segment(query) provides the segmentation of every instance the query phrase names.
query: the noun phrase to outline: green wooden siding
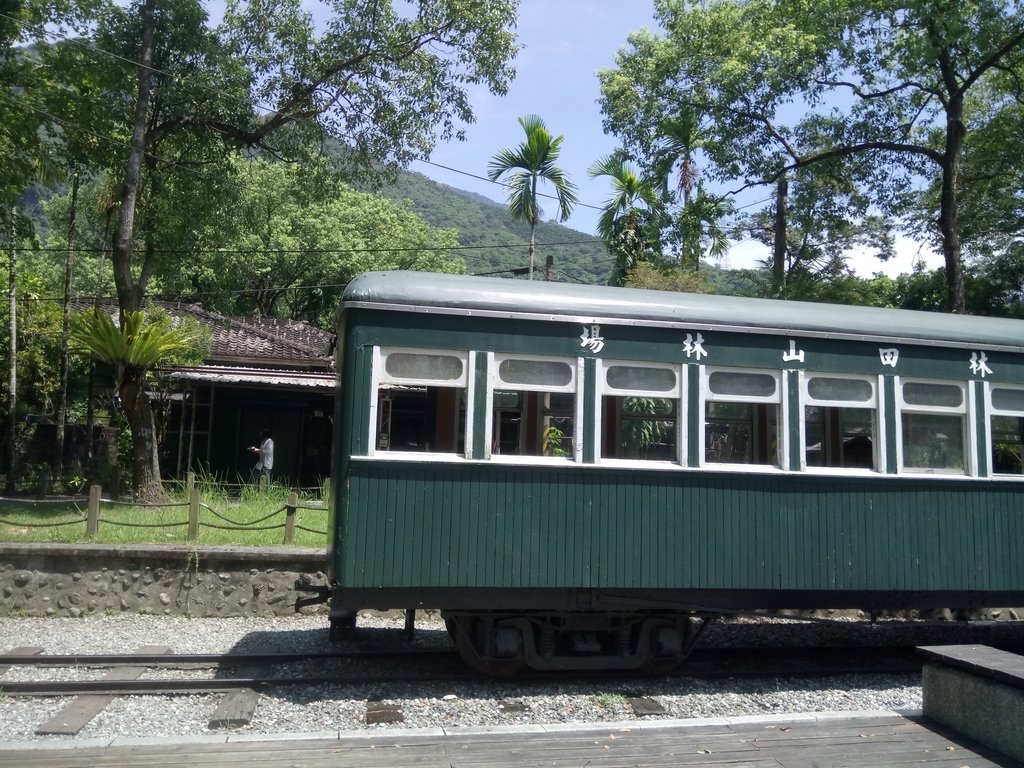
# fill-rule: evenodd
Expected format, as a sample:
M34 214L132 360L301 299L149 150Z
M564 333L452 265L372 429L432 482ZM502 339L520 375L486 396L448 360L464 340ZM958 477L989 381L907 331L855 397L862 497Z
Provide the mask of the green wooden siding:
M702 472L660 473L629 471L360 461L350 463L344 498L347 524L335 555L340 585L348 587L534 587L840 590L1024 590L1024 516L1018 488L1009 483L905 479L845 479L792 475L747 475Z

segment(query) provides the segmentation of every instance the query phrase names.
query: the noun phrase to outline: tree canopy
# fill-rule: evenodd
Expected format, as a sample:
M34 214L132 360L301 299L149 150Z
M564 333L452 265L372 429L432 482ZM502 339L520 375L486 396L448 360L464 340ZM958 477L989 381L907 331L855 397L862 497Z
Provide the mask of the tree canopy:
M867 192L872 209L907 222L919 220L924 202L916 190L923 183L930 188L935 219L927 231L943 252L947 282L946 308L964 312L961 204L975 180L964 176L962 165L974 132L1001 118L1019 127L1020 80L1024 69L1024 12L1015 0L987 0L963 6L932 0L839 1L823 5L791 0L721 0L700 4L679 0L657 0L655 11L664 33L636 32L611 68L600 74L606 128L621 138L626 148L647 164L655 162L673 120L690 111L698 118L707 175L735 193L754 186L774 186L779 179L821 177L847 180Z
M15 195L24 189L32 165L30 151L51 142L85 174L106 174L117 191L109 204L112 272L122 319L141 308L153 278L174 273L175 254L195 252L204 222L218 208L210 202L223 198L234 161L243 154L307 162L321 157L335 176L350 179L385 178L414 158L426 156L437 140L459 138L473 116L469 94L479 88L502 95L514 73L516 0L326 0L315 17L297 0L230 0L214 22L203 0L134 0L125 4L101 0L13 0L15 6L0 26L0 42L34 42L37 47L0 55L1 111L13 102L20 119L0 126L0 164L15 156L17 164L1 168ZM127 414L134 440L152 440L151 413ZM148 495L139 484L160 482L136 462L135 492ZM42 23L66 18L80 23L75 34ZM123 406L148 409L146 398L122 399ZM276 302L263 291L263 308ZM135 449L136 458L153 452Z

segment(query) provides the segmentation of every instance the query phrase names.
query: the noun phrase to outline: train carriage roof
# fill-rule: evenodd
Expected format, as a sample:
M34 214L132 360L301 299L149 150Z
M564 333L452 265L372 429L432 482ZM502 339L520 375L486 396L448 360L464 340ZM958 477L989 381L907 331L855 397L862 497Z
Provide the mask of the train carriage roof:
M404 271L365 273L354 278L345 290L342 308L368 307L401 311L591 323L614 324L765 333L890 342L904 341L922 344L1024 351L1024 321L893 309L611 287Z

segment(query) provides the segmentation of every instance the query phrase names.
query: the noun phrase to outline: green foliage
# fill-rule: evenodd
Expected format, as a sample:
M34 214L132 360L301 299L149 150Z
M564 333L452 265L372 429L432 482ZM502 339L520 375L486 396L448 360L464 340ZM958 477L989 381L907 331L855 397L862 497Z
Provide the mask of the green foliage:
M206 307L229 315L255 313L306 320L322 327L330 327L345 284L357 273L370 270L393 269L464 273L464 263L450 253L459 244L455 230L432 227L407 206L373 194L356 191L310 168L282 162L238 159L216 205L217 217L209 221L196 239L199 244L185 263L166 263L171 269L158 271L160 284L180 297L196 293Z
M540 219L541 211L538 186L542 182L553 187L558 208L558 221L565 222L577 202L576 187L557 163L564 136L553 137L540 117L536 115L526 115L517 119L525 133L525 140L514 149L502 149L494 156L488 166L488 176L493 182L502 179L507 189L508 208L512 218L530 224L529 271L532 279L534 268L535 228ZM548 252L546 263L546 277L553 280L553 256Z
M555 190L559 222L568 219L576 202L575 185L568 179L563 170L556 165L564 136L553 137L540 117L536 115L527 115L517 119L525 133L525 139L517 148L500 150L489 163L488 174L493 182L505 177L504 183L507 189L509 210L514 219L535 223L540 219L540 201L538 197L538 182L543 181L549 183Z
M612 187L612 195L605 203L597 226L598 232L616 259L610 284L622 285L629 270L641 261L651 258L659 258L661 254L660 231L665 213L665 200L655 184L641 177L636 167L615 154L598 159L589 169L590 178L607 177Z
M639 262L627 274L625 281L625 287L645 289L694 293L711 293L710 287L701 272L681 270L670 267L656 265L648 262Z
M958 205L965 196L959 165L974 145L980 157L994 155L970 137L992 125L1020 124L1006 118L1019 108L1017 95L1024 52L1024 18L1013 0L990 0L954 8L934 0L918 0L896 4L836 2L821 7L792 0L723 1L696 5L680 0L659 0L655 10L665 34L636 33L616 59L616 67L600 74L605 125L645 167L657 166L674 122L696 114L701 133L700 151L707 160L704 175L738 190L770 184L795 171L796 196L816 201L815 221L801 221L798 236L816 239L836 226L852 225L875 210L906 221L929 221L928 231L946 256L947 310L964 310ZM933 216L922 216L921 199L911 191L922 177L932 183ZM829 196L800 191L799 186L835 186L837 206L828 210ZM1007 159L1019 169L1022 154Z
M75 349L105 363L130 369L144 370L159 364L180 359L182 355L201 359L204 355L200 348L201 340L197 337L198 327L172 327L172 319L163 312L130 312L125 314L123 323L119 326L109 314L96 308L72 315L71 342Z
M542 439L542 452L544 456L564 457L568 456L568 452L563 445L565 438L564 431L554 425L550 425L543 430Z

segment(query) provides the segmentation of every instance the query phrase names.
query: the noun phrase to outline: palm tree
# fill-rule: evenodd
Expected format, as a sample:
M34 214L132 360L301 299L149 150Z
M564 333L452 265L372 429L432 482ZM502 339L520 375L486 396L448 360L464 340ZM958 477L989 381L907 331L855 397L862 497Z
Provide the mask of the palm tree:
M144 501L160 501L164 496L159 469L154 416L146 384L148 370L177 353L194 348L198 340L192 330L172 326L171 318L164 316L148 316L142 311L125 313L120 328L109 314L95 308L72 316L71 341L75 348L113 367L115 389L133 436L133 485L136 497Z
M612 185L612 195L605 203L597 225L598 234L605 242L616 258L610 285L622 285L628 271L640 261L656 251L658 244L659 220L664 210L664 200L656 186L640 176L635 167L615 154L599 158L589 169L590 178L608 177Z
M541 213L538 203L538 183L544 180L553 186L559 209L559 222L567 221L578 199L575 194L576 186L569 181L564 171L555 165L564 136L552 137L541 118L536 115L526 115L518 119L526 134L526 140L514 149L502 149L492 159L488 168L489 178L494 182L505 176L504 183L508 190L508 211L514 219L528 222L530 227L529 274L533 279L535 259L535 228ZM551 281L553 272L553 257L549 252L546 256L545 279Z

